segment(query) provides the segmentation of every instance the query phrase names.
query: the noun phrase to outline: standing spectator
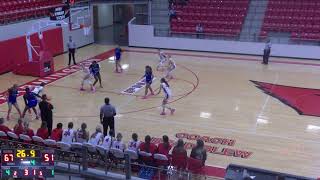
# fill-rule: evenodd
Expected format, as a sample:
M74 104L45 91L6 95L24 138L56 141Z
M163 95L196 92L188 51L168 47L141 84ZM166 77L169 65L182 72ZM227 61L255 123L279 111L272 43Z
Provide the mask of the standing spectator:
M26 135L27 135L32 138L34 136L34 132L30 127L29 129L29 124L26 120L23 124L24 124L24 130L23 134Z
M153 143L151 143L151 138L148 134L145 138L145 142L141 143L139 147L140 152L141 151L145 151L144 152L152 154L152 157L143 157L142 161L149 165L152 165L153 163L153 158L152 158L155 153L157 152L157 148L155 144Z
M62 129L63 125L62 123L58 123L55 129L54 128L51 134L50 139L57 141L57 142L62 140L62 135L63 131Z
M20 134L23 134L24 130L23 122L21 118L20 118L17 123L14 127L14 133L19 137Z
M95 146L100 144L103 140L103 136L101 127L100 126L99 124L96 128L96 129L95 133L92 134L90 138L88 143L89 143Z
M38 129L36 135L42 138L43 139L47 139L49 136L48 128L47 127L47 123L44 121L42 121L41 127Z
M103 141L102 146L107 149L110 149L114 140L114 134L113 130L109 130L109 134L107 137L106 135Z
M116 142L115 140L112 144L112 148L118 149L124 152L125 148L126 150L126 145L123 143L122 138L122 134L120 133L118 133L116 137Z
M114 125L114 116L116 116L116 109L110 103L109 105L110 99L106 97L105 99L105 103L100 109L100 121L103 126L103 130L105 137L107 134L108 129L110 126L110 130L112 130L114 134L115 130Z
M82 123L81 126L81 128L77 130L76 135L76 142L82 143L87 142L88 142L89 138L89 132L85 129L87 128L87 124L86 123Z
M176 15L176 11L173 6L169 9L169 17L171 22L172 18L176 18L177 16Z
M51 135L53 120L53 115L52 111L54 107L53 106L52 104L48 102L48 99L46 94L43 94L41 98L42 98L42 101L39 103L39 107L41 115L41 120L46 122L47 124L49 135L49 136Z
M2 131L6 133L8 132L12 132L11 131L8 127L4 125L4 118L0 118L0 131Z
M204 33L203 27L201 23L198 23L196 26L197 39L198 37L199 39L201 35L202 37L203 31Z
M162 139L164 141L158 145L158 153L161 154L166 155L169 159L169 151L170 151L172 147L169 142L169 137L166 135L164 135Z
M69 52L69 61L68 66L72 65L71 64L71 57L73 58L73 62L75 66L76 64L75 57L76 43L73 41L72 36L69 36L69 43L68 41L67 45Z
M128 145L128 149L131 150L138 152L138 149L141 143L142 142L138 140L138 135L135 133L132 134L132 139L133 140L129 141Z
M173 148L172 153L172 162L173 166L175 166L179 169L185 169L187 165L187 152L185 148L184 147L184 141L181 139L179 139L175 147Z
M61 141L65 143L70 144L73 142L75 135L75 131L73 129L73 123L71 122L68 123L68 128L63 131L62 135L62 139Z
M262 63L266 65L268 64L269 58L271 51L271 47L272 45L270 40L268 40L265 45L263 58L263 62Z
M191 152L190 157L198 160L202 161L202 162L203 167L205 164L205 160L206 162L207 156L206 149L204 148L204 144L203 140L199 139L197 141L196 147L193 148Z

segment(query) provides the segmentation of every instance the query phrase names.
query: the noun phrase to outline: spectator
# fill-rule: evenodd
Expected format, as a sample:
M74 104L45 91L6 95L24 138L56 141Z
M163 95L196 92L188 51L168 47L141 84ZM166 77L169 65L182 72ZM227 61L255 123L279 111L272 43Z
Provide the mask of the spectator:
M147 153L151 153L152 155L152 156L156 153L157 149L156 145L153 143L151 143L151 138L148 134L145 138L145 142L142 142L139 147L139 150L142 151L146 152ZM153 164L153 160L152 157L143 157L142 159L146 164L151 165Z
M24 130L23 134L26 135L27 135L32 138L34 136L34 132L30 127L29 129L29 124L26 120L23 124L24 124Z
M89 133L86 129L87 127L86 123L82 123L81 125L81 129L78 129L76 133L76 142L82 143L87 142L88 142L89 138Z
M96 132L92 134L89 140L89 143L93 145L97 145L101 143L100 142L104 141L103 140L102 128L98 125L96 128Z
M12 132L11 131L8 127L4 125L4 118L0 118L0 131L2 131L6 133L8 132Z
M23 134L24 130L23 122L21 118L20 118L17 123L14 127L14 133L18 136L21 134Z
M164 141L158 145L158 153L161 154L166 155L169 159L169 151L170 151L172 147L169 142L169 137L166 135L164 135L162 139Z
M184 141L181 139L179 139L175 147L173 148L172 153L172 162L174 166L177 165L177 168L180 169L185 169L187 164L187 152L185 148L184 147Z
M40 128L38 129L36 135L42 138L43 139L47 139L49 136L48 128L47 127L47 123L44 121L43 121Z
M63 125L62 123L58 123L56 128L52 131L50 139L57 141L61 141L62 139L62 135L63 131L62 129Z
M43 100L39 103L39 107L41 116L41 120L46 122L47 124L49 135L49 136L51 135L53 120L52 116L53 116L52 112L53 108L54 108L52 104L47 101L48 99L46 94L43 94L41 98Z
M62 142L69 144L70 144L74 141L75 135L75 131L73 129L73 123L71 122L68 123L68 128L63 131L62 136Z
M263 57L263 61L262 63L266 65L268 64L271 51L271 47L272 45L270 40L268 40L265 45Z
M205 164L205 160L206 162L207 156L206 149L204 148L204 144L203 140L199 139L197 141L196 147L193 148L191 152L190 157L198 160L202 161L202 162L203 167Z
M116 139L112 144L112 148L119 149L124 152L125 148L126 150L126 146L122 141L122 134L120 133L118 133L116 137Z
M132 139L133 140L129 141L128 145L128 149L131 150L138 152L138 149L141 143L142 142L138 140L138 135L135 133L132 134Z
M107 149L111 149L109 148L111 147L114 140L113 137L114 137L114 133L112 129L111 131L110 129L109 134L107 137L106 135L103 141L102 146Z
M114 125L114 116L116 116L116 111L114 107L110 103L109 104L110 100L109 98L105 98L105 103L100 109L100 119L101 123L103 126L103 132L106 137L109 126L111 131L115 132Z
M203 34L204 30L203 27L201 23L198 23L196 26L196 28L197 38L201 38L199 37Z
M169 10L169 17L171 22L172 18L176 18L177 17L176 13L176 9L175 11L174 7L171 7Z

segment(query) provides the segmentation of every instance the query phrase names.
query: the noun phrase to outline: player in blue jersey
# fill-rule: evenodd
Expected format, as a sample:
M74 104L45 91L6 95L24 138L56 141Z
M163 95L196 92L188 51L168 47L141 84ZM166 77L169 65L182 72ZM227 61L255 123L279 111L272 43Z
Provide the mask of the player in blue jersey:
M100 69L100 65L95 61L93 61L89 68L91 73L95 79L95 80L93 84L94 87L99 80L100 88L104 88L102 86L101 80Z
M38 116L36 108L35 108L37 105L38 104L37 95L31 91L29 87L28 86L25 90L25 93L23 97L24 99L25 104L25 108L22 114L22 117L23 119L25 115L28 110L31 109L33 110L36 116L36 119L39 119L39 116Z
M121 64L121 60L122 50L119 45L116 49L115 47L115 59L116 71L117 73L121 73L123 70Z
M12 108L12 106L14 106L18 112L20 117L21 117L21 111L19 107L17 101L18 91L18 87L15 83L11 88L8 89L7 101L8 105L8 109L7 120L10 120L10 115Z
M145 96L144 94L143 99L146 99L147 98L148 90L150 90L151 94L151 95L155 95L154 94L153 90L151 86L154 76L153 75L152 68L150 66L146 66L145 69L145 75L143 76L145 79L146 84L145 89Z

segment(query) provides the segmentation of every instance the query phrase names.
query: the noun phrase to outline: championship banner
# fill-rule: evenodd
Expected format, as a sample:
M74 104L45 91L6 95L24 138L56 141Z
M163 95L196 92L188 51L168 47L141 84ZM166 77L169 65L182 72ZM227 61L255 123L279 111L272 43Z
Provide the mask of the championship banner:
M57 21L65 19L69 17L70 17L70 6L66 5L65 6L52 8L48 11L50 11L50 20L55 21Z

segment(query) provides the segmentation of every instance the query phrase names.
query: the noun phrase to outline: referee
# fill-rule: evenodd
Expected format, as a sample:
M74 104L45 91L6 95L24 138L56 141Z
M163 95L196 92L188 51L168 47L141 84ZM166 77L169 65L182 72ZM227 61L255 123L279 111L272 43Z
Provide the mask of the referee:
M114 116L116 116L116 112L115 107L109 104L110 99L109 98L105 98L105 103L100 109L100 121L103 126L104 136L106 136L108 135L107 130L108 132L108 127L110 127L110 130L114 130L112 131L115 132L114 125ZM112 133L114 134L116 133Z
M69 36L69 43L68 41L67 46L69 50L69 62L68 64L70 67L71 63L71 57L73 58L73 62L75 66L76 64L75 57L76 43L72 40L72 36Z

